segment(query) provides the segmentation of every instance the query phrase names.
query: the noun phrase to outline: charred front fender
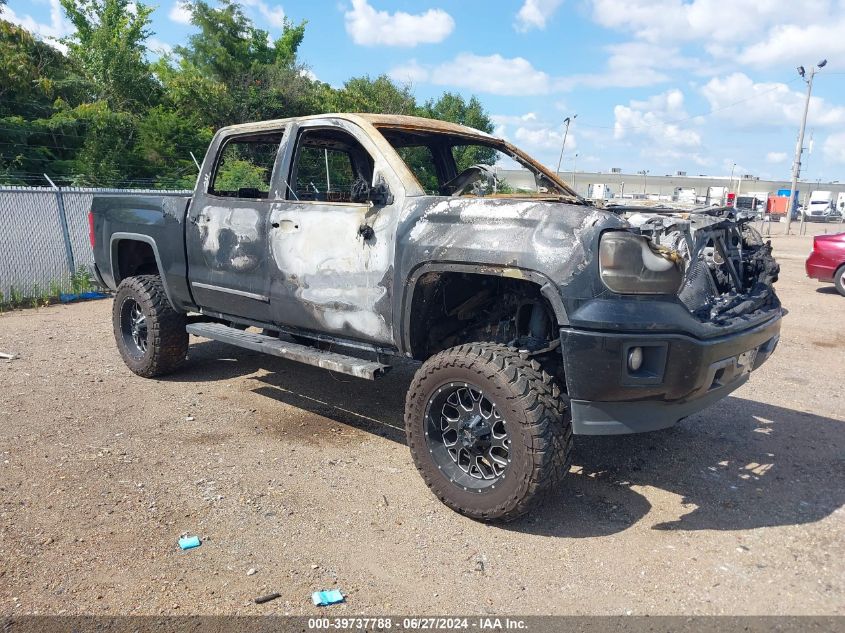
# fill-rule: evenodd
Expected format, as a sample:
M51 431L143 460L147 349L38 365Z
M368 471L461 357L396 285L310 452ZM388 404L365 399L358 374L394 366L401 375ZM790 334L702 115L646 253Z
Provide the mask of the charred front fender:
M628 226L626 222L614 215L585 205L518 199L424 197L408 198L397 228L397 287L403 290L395 294L396 332L402 332L401 346L407 351L411 304L416 282L427 272L461 272L523 279L536 284L554 311L559 325L568 325L567 313L580 297L588 298L594 296L600 285L594 266L601 231Z

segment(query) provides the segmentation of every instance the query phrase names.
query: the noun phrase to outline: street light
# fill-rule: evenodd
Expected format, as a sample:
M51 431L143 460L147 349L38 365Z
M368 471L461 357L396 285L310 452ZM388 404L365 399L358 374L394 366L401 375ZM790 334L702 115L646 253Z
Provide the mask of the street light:
M821 60L809 71L809 78L806 77L806 69L802 66L798 66L798 73L807 84L807 89L803 114L794 156L790 194L787 210L786 219L786 234L790 234L790 230L792 218L792 213L796 198L796 189L801 167L801 158L808 111L812 89L813 81L816 72L826 66L828 60Z
M560 172L561 165L565 147L565 145L571 120L577 118L577 114L575 114L571 117L567 117L564 119L565 129L559 160L557 166L556 173Z
M574 156L573 166L572 179L572 187L574 190L575 186L575 176L577 169L577 159L579 154L576 152Z
M649 170L642 170L637 172L638 174L643 176L644 180L644 184L643 193L644 197L646 195L647 181L647 176L649 172Z

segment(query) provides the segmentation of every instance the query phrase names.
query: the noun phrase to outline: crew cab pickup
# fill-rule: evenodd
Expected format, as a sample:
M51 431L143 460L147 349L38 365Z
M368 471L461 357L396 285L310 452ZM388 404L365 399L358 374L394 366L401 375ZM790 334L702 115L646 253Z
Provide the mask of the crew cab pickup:
M567 473L573 434L615 434L663 429L732 392L771 355L778 341L782 309L773 288L779 270L770 250L740 211L725 208L687 211L594 206L580 197L553 172L505 140L463 126L424 118L382 115L332 114L231 126L218 131L210 144L192 196L97 196L90 217L97 276L114 291L113 326L118 349L130 370L148 378L177 370L186 360L189 333L367 379L377 379L397 357L420 363L406 396L406 439L416 466L434 493L451 508L479 520L510 519L525 513L541 493Z

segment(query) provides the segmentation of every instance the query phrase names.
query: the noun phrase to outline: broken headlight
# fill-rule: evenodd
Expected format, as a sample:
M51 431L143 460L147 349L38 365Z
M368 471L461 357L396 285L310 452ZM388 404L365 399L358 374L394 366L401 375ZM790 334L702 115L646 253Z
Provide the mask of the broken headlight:
M623 294L676 294L680 287L683 277L683 259L677 251L660 247L654 247L646 237L625 231L612 231L604 234L601 238L599 252L599 268L602 281L613 292Z

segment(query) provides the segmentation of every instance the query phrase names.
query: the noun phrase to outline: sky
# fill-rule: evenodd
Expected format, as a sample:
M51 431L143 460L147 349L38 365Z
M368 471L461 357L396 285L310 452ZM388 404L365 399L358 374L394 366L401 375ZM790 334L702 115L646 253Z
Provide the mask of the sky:
M566 116L571 119L561 170L606 171L617 167L628 173L648 169L650 174L728 175L732 172L776 179L789 179L807 85L795 69L802 64L808 73L823 58L829 62L815 77L804 146L802 180L845 181L845 0L463 0L240 0L245 12L260 27L277 37L285 20L308 22L300 56L317 78L336 87L353 76L386 74L410 86L420 101L449 91L478 96L494 120L497 132L553 168L559 160ZM66 36L71 30L57 0L10 0L2 18L22 25L45 39ZM194 29L178 0L160 0L153 15L151 46L161 52L184 42Z

